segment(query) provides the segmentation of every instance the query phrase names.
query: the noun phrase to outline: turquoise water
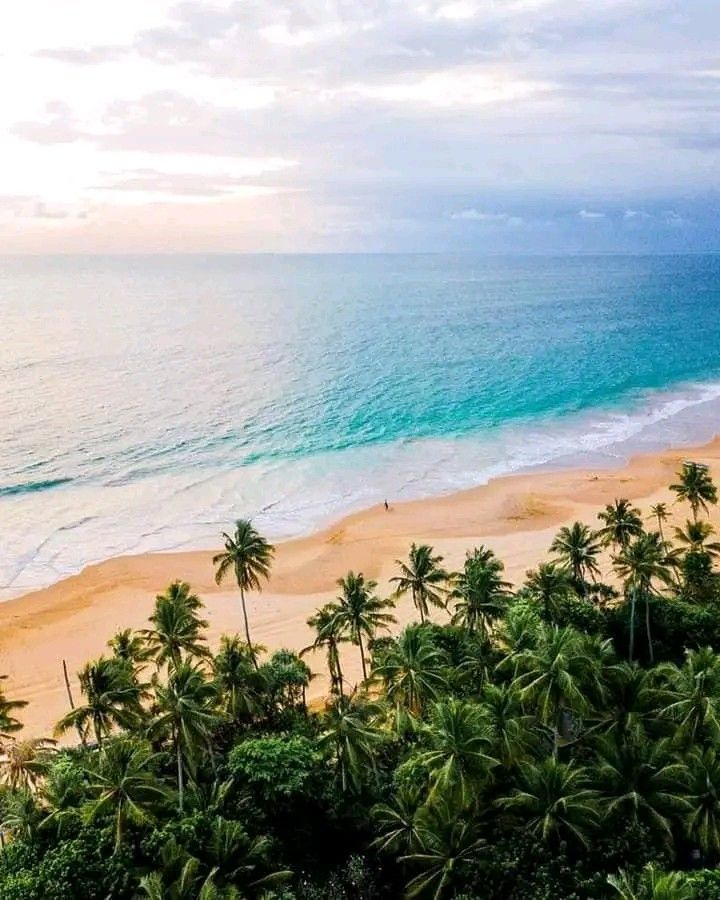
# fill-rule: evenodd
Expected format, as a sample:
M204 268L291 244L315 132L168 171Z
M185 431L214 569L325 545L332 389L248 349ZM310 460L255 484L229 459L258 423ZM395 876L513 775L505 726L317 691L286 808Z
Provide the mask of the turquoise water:
M239 515L250 515L274 537L302 533L348 510L381 500L425 495L480 483L493 475L539 465L612 464L638 449L706 439L718 428L720 413L720 256L503 258L463 256L270 256L3 259L0 263L0 313L4 346L0 361L0 523L0 597L42 584L108 555L212 544L218 529Z

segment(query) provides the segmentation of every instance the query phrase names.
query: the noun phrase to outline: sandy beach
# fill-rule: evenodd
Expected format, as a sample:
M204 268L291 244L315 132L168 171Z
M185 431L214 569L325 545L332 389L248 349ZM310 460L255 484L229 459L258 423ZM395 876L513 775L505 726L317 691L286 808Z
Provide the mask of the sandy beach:
M675 499L667 488L684 458L708 463L717 475L720 470L720 438L705 446L636 457L620 469L546 471L497 479L486 485L450 495L394 505L387 512L382 505L350 515L319 533L278 544L272 578L262 594L249 597L249 613L253 638L271 650L286 647L299 650L312 640L306 621L318 606L335 596L335 581L351 568L379 581L379 590L387 592L397 558L405 557L411 541L432 543L450 567L460 567L466 550L482 542L492 547L505 563L509 579L516 583L545 556L557 527L578 519L595 525L598 509L620 495L632 499L648 517L651 504ZM156 595L175 579L187 580L206 602L210 642L215 646L220 635L241 630L241 613L237 593L214 584L210 550L115 558L93 566L50 587L0 604L0 673L9 676L4 684L9 697L30 701L22 715L26 736L51 735L54 723L69 708L61 667L64 658L71 673L104 651L107 640L121 627L144 628ZM350 679L358 677L360 665L354 647L345 652L345 671ZM401 601L396 611L399 628L414 617L410 600ZM671 527L687 518L687 507L671 505ZM327 686L322 675L312 682L310 697L323 697ZM325 665L321 657L309 659L314 671L322 673ZM73 690L79 699L77 680L72 676ZM718 513L711 513L717 526Z

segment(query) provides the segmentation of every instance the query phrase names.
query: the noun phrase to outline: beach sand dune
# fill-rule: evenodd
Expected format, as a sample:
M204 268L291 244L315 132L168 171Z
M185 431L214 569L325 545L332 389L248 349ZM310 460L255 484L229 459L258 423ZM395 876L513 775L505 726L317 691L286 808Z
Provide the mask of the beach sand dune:
M670 503L671 527L687 518L688 508L672 503L674 497L667 488L685 458L707 463L720 475L720 439L703 447L637 457L619 469L543 471L497 479L484 486L442 497L366 509L308 537L279 543L271 580L263 594L248 597L253 638L271 650L283 647L300 649L312 641L306 618L336 594L336 580L352 569L378 581L382 592L390 592L389 580L396 572L395 559L405 557L411 541L432 543L450 567L460 567L466 550L484 542L505 561L508 578L518 584L526 570L544 558L557 528L578 519L594 525L601 506L620 496L631 498L648 517L651 505L661 500ZM61 662L66 660L75 697L79 699L76 671L88 660L102 653L107 641L118 628L144 628L156 595L175 579L187 580L206 602L210 643L215 646L221 634L241 631L241 611L237 592L215 586L210 550L116 558L97 564L52 586L0 604L0 672L9 676L5 684L8 696L30 701L22 716L27 736L51 734L55 721L69 709ZM349 681L357 680L361 667L355 647L345 649L345 670ZM415 618L410 600L402 600L397 610L398 628ZM322 674L311 685L310 698L322 697L328 687ZM324 672L323 658L309 659L315 671ZM717 511L711 514L717 526Z

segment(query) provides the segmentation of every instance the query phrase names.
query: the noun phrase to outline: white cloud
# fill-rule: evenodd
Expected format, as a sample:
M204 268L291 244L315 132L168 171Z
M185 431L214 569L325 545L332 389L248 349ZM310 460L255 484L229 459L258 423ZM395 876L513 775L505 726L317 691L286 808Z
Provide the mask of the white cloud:
M342 93L349 93L373 100L395 104L424 105L438 107L464 106L469 107L520 101L551 90L551 83L519 78L508 72L490 72L484 69L471 67L460 67L441 71L432 72L420 77L388 83L357 83L341 90Z
M648 220L653 217L645 211L627 208L623 215L623 219L627 221L636 220Z
M604 212L582 209L578 213L578 217L583 220L590 221L597 220L601 220L607 217Z
M523 219L518 216L513 216L506 213L493 213L480 211L474 208L468 208L450 214L450 218L454 220L479 222L499 224L516 225L523 224Z

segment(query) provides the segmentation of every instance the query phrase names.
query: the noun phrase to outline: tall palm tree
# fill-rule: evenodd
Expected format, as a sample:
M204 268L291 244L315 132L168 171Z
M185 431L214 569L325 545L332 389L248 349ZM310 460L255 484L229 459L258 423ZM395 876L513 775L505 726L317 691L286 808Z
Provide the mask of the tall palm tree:
M315 615L307 619L307 625L316 630L316 637L312 644L301 651L301 656L318 649L325 648L327 653L327 662L330 679L330 685L331 693L343 697L343 676L339 649L341 644L347 640L340 629L341 624L336 617L339 608L333 603L328 603L318 610Z
M623 546L620 553L612 559L619 575L624 581L625 593L631 604L631 615L629 645L629 660L633 661L634 653L635 610L638 596L643 598L645 603L645 622L649 656L651 663L654 659L654 655L650 625L650 609L649 600L654 591L654 583L658 582L665 586L671 584L672 578L669 558L665 546L658 533L648 533L644 532L632 542Z
M337 584L342 591L337 599L336 610L334 616L334 626L339 634L346 635L352 643L359 647L364 682L368 676L363 640L363 636L369 641L373 639L378 630L387 628L395 622L395 617L385 611L392 606L392 601L379 599L375 594L376 582L366 581L362 573L355 574L351 570L345 577L338 580Z
M407 627L395 641L383 651L372 671L371 677L382 682L386 699L390 702L416 716L420 715L427 701L436 699L448 684L446 675L447 657L444 651L434 645L426 628L416 624Z
M412 898L421 896L439 900L445 897L456 896L456 891L463 883L464 865L473 862L486 846L486 841L478 835L477 824L474 820L460 817L457 810L447 803L441 801L424 810L418 829L418 846L414 851L400 857L401 861L420 871L407 883L405 897Z
M574 586L571 571L565 567L552 563L544 562L539 564L536 570L531 570L526 573L525 592L534 601L541 605L546 620L550 622L556 620L559 604L574 592Z
M598 534L604 545L613 547L617 550L621 550L627 546L632 538L639 536L643 529L640 510L632 505L628 499L615 499L613 503L606 505L605 509L598 514L598 518L604 523Z
M428 618L430 605L440 608L444 607L443 595L450 576L441 565L443 557L439 555L433 555L433 547L426 545L417 545L413 543L410 549L407 563L396 559L396 564L400 567L401 575L391 578L391 582L396 584L396 596L401 596L409 592L416 608L420 614L422 624Z
M678 482L670 486L671 490L676 493L678 501L683 500L690 503L693 515L693 520L697 521L698 510L702 508L707 514L708 510L708 504L715 505L718 500L717 489L713 482L709 469L706 465L694 462L684 462L681 470L678 474Z
M222 710L231 721L237 721L243 717L254 715L260 711L262 703L262 694L265 687L265 680L255 667L252 654L246 643L237 635L223 635L220 640L220 647L212 662L214 679Z
M156 677L155 688L157 715L151 726L151 733L170 737L175 754L180 812L183 812L185 776L194 776L196 759L201 750L210 750L209 743L210 728L217 722L216 708L217 696L215 685L207 679L205 673L199 664L183 660L176 669L171 670L167 683L162 685Z
M519 763L516 778L516 786L509 795L499 798L497 805L502 809L520 818L529 831L545 842L556 844L562 840L573 840L586 847L593 832L599 824L599 818L597 792L591 788L585 771L571 764L566 764L549 757L539 762L527 761Z
M246 591L262 591L262 582L269 578L271 565L275 550L274 546L258 533L249 520L238 519L235 524L235 532L231 535L223 531L224 550L213 557L213 564L216 568L215 579L219 586L232 572L240 592L246 639L248 645L251 649L255 666L257 667L257 658L252 648L245 596Z
M452 698L434 704L425 733L425 742L428 748L417 755L417 763L428 771L431 787L429 798L432 802L442 798L450 803L455 802L461 810L467 805L475 789L485 780L492 768L498 765L498 760L491 755L491 745L492 737L484 722L482 708L477 704Z
M663 502L659 502L656 504L651 506L650 509L651 517L654 518L657 523L659 533L662 541L665 542L663 524L668 520L669 514L668 516L667 504Z
M578 589L584 596L587 592L585 584L590 576L594 582L600 571L597 561L601 548L595 533L586 525L576 520L571 526L565 526L561 528L551 544L550 551L555 553L560 563L572 572L573 579Z
M449 598L455 601L452 624L467 628L472 634L479 627L488 638L493 624L502 614L511 596L509 583L502 578L504 565L491 550L481 547L467 554L462 572L458 573L453 580L454 587Z
M131 729L141 720L143 713L141 702L144 696L142 688L135 682L131 667L123 661L113 658L102 657L87 664L79 674L80 687L86 702L72 710L59 721L56 727L56 734L63 734L71 728L78 728L82 741L86 741L91 730L99 747L114 728Z
M198 597L192 593L188 583L177 581L169 586L165 593L157 596L153 612L149 619L152 627L142 632L147 648L159 668L167 664L170 669L177 669L184 657L205 657L209 655L202 632L207 626L207 622L199 617L198 610L202 607Z
M115 845L116 850L123 842L127 824L144 825L153 821L156 809L168 799L169 794L157 775L159 754L154 754L148 744L133 738L125 737L108 742L86 771L88 779L88 788L92 798L88 806L88 815L91 823L112 815L114 822Z

